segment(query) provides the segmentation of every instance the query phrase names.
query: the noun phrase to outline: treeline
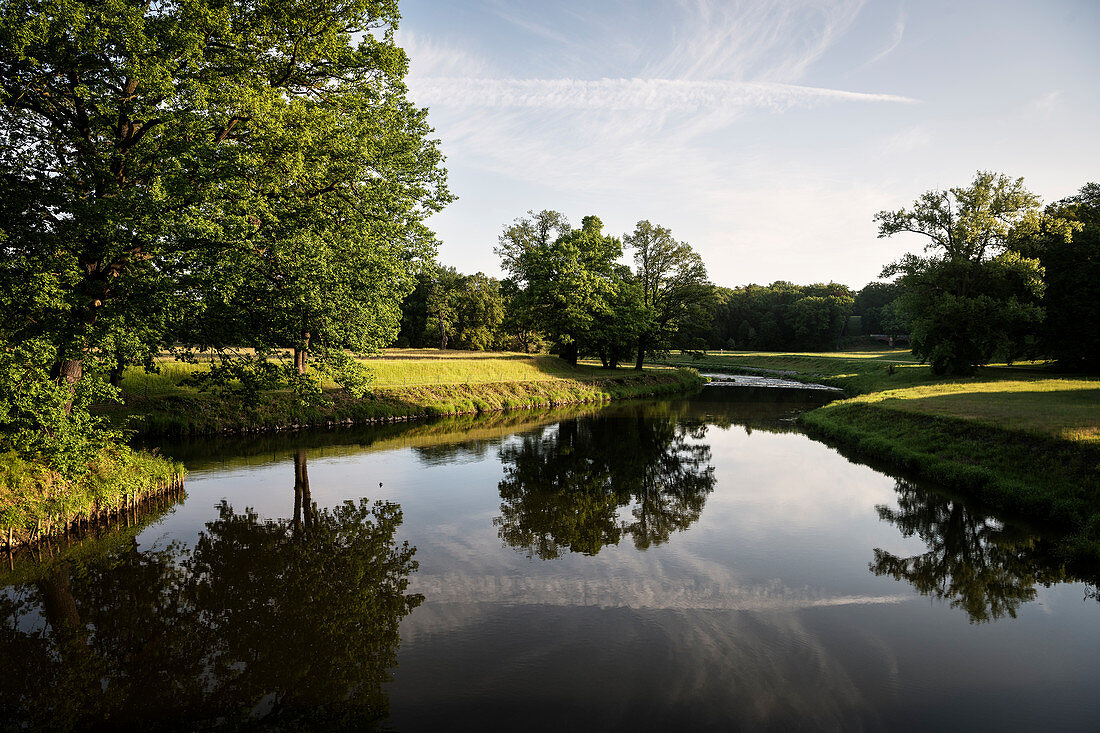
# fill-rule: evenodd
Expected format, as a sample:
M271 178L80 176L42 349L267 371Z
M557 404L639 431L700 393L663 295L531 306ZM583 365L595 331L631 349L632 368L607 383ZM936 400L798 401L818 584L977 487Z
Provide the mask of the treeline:
M657 282L657 308L647 311L644 293L631 292L639 277L631 272L628 281L607 280L609 287L619 289L618 298L594 304L597 312L620 330L622 345L617 351L596 339L578 338L578 355L597 357L603 355L618 362L628 355L639 357L631 342L639 338L638 327L649 316L658 328L643 348L649 354L670 348L790 350L834 350L874 335L905 337L909 325L896 309L901 287L890 283L872 282L858 292L838 283L797 285L782 280L765 286L755 284L733 288L708 285L702 277L693 282L691 307L674 319L659 308L669 296ZM403 347L481 350L540 351L562 345L536 323L523 327L534 315L513 280L493 278L482 273L465 276L452 267L441 266L419 274L416 287L402 302L401 331L393 346Z
M417 274L415 289L402 301L400 331L393 345L400 348L430 348L490 351L500 350L517 351L541 350L542 340L532 343L529 335L526 340L509 328L513 293L498 279L479 272L472 275L463 275L450 266L436 266Z
M832 351L866 340L872 335L888 339L904 338L908 332L909 323L898 310L897 301L901 293L900 287L892 283L872 282L857 292L845 285L836 283L798 285L785 281L778 281L768 285L751 284L734 288L717 287L713 323L704 346L711 349ZM694 345L685 341L684 348Z
M575 365L579 357L597 357L608 369L630 360L640 370L647 354L674 346L687 339L702 342L712 320L715 293L700 257L687 243L676 241L669 229L643 220L623 239L604 233L599 217L587 215L576 229L563 214L546 210L518 219L501 234L497 249L508 277L500 281L482 274L462 275L447 266L421 273L416 287L403 303L398 346L534 351L548 349ZM626 250L632 253L634 268L620 262Z

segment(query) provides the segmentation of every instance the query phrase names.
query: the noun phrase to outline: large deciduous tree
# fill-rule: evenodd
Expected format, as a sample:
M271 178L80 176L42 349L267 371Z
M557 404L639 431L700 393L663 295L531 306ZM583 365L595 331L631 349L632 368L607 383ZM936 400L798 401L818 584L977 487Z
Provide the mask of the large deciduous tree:
M675 241L670 230L645 220L638 222L633 233L624 238L625 244L634 250L636 277L640 286L642 317L636 344L636 369L642 369L646 352L659 348L667 348L670 338L689 324L695 324L702 329L710 325L698 323L704 311L703 306L713 300L714 295L701 257L687 243Z
M1022 179L1012 179L1001 174L979 171L970 186L925 192L911 208L877 213L880 238L911 231L927 238L928 257L909 255L883 269L883 277L898 276L904 292L899 302L912 324L911 342L914 353L929 363L936 374L967 374L998 356L1009 359L1019 354L1029 334L1041 320L1042 271L1038 262L1008 250L1013 239L1044 226L1039 199L1025 188Z
M108 351L115 361L138 342L160 339L161 313L148 324L146 302L167 302L166 286L188 303L213 295L226 307L249 309L243 322L268 324L256 339L304 350L319 338L332 347L379 344L396 326L396 306L389 308L391 297L408 289L407 266L432 246L422 220L448 200L437 144L429 139L425 116L405 99L406 58L392 38L399 18L396 0L321 0L228 4L211 0L184 0L155 4L125 0L0 0L0 180L4 210L3 279L16 284L1 330L6 343L38 343L34 351L75 396L86 366Z
M595 216L585 216L579 229L573 229L562 213L543 211L537 214L529 212L531 218L519 219L500 236L496 252L502 257L502 266L517 289L513 305L521 314L520 325L547 334L565 360L575 366L581 346L600 318L611 315L611 298L615 291L616 262L622 254L622 244L618 238L603 234L601 221Z

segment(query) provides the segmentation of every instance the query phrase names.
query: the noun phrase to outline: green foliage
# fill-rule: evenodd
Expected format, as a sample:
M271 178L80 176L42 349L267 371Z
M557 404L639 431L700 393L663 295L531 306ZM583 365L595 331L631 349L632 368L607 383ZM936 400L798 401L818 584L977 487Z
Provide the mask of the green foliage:
M1045 212L1049 220L1069 222L1076 231L1068 239L1059 228L1045 228L1037 235L1016 243L1028 253L1037 255L1044 268L1046 286L1043 303L1047 314L1042 333L1043 347L1065 369L1100 372L1100 314L1100 301L1096 296L1096 287L1100 279L1100 184L1090 183L1082 187L1078 194L1048 206Z
M498 350L509 346L509 338L504 326L507 304L499 281L480 272L473 275L462 275L453 268L443 266L420 273L417 277L417 285L402 303L401 330L397 342L400 347L441 347L445 333L449 348L485 351Z
M910 336L913 353L931 365L934 374L971 374L976 366L999 360L1009 362L1028 352L1029 338L1041 322L1042 271L1038 261L1021 257L1013 252L1006 252L985 262L953 261L934 258L907 257L887 271L900 274L898 282L905 290L897 305L913 324Z
M41 460L26 460L16 451L0 453L0 530L6 538L9 529L17 542L31 541L51 532L63 531L65 526L78 519L96 519L102 511L114 511L174 487L181 482L184 474L183 467L172 461L122 446L106 446L80 465L81 472L75 476L49 469Z
M104 418L92 414L89 409L92 404L116 398L117 391L94 375L79 382L73 389L53 376L50 371L57 362L57 348L40 338L16 342L0 342L0 453L9 452L35 462L50 471L59 472L77 479L89 471L89 463L104 447L121 438L120 432L109 428Z
M531 218L519 219L502 233L496 250L515 290L512 303L518 314L517 325L522 329L545 333L567 361L575 364L578 352L595 345L585 341L598 320L611 314L611 300L615 295L618 270L615 264L623 252L620 240L602 233L602 222L595 216L585 216L580 229L573 229L562 213L543 211L537 214L529 212Z
M437 141L432 140L425 113L406 99L407 60L393 39L399 17L395 0L224 5L200 0L165 5L51 0L3 1L0 5L0 176L4 227L0 273L6 315L0 351L31 341L54 350L49 373L71 392L74 411L104 373L95 361L105 359L116 382L127 362L153 367L156 349L179 338L204 345L296 350L295 373L250 359L223 370L247 393L286 371L286 382L302 396L319 393L319 379L305 372L310 352L324 360L341 348L363 353L387 344L396 333L400 300L412 287L412 272L435 248L424 220L450 200ZM52 412L34 419L51 437L92 431L95 425L66 410L73 429L61 430ZM350 377L361 388L362 374L349 372L347 361L334 356L320 371ZM46 413L57 400L53 394L41 402Z
M919 234L927 238L926 250L937 252L947 260L980 262L996 252L1005 249L1011 238L1020 236L1024 232L1038 232L1042 222L1039 198L1024 188L1023 178L1012 179L1002 174L979 171L970 186L924 192L914 203L911 210L880 211L874 218L879 225L879 237L885 237L904 232Z
M909 324L898 314L896 302L903 291L898 283L872 282L862 288L853 298L852 313L861 317L861 329L863 335L880 334L894 336L909 333Z
M1042 270L1038 262L1007 251L1013 239L1043 229L1069 231L1067 223L1043 217L1037 198L1023 187L1023 180L979 171L970 187L923 193L910 210L884 211L876 215L880 238L907 231L928 237L926 248L934 253L926 258L908 255L883 270L882 277L898 276L904 292L898 303L901 314L911 320L911 341L914 353L930 363L936 374L968 374L997 357L1016 359L1041 319Z
M650 328L650 312L646 309L641 281L633 275L626 266L618 265L613 269L610 281L610 291L601 305L599 315L590 326L583 343L584 353L598 355L604 368L613 369L636 353L641 339Z
M848 317L853 310L854 294L847 286L834 283L797 285L784 281L778 281L766 286L752 284L736 288L714 288L713 327L706 341L713 348L732 348L780 350L792 349L811 350L828 350L836 348L844 332Z
M670 230L645 220L638 222L633 233L625 238L625 244L634 250L635 276L641 295L640 311L629 320L635 324L637 347L637 368L641 368L646 353L679 345L685 346L709 328L714 296L702 259L687 243L675 241Z

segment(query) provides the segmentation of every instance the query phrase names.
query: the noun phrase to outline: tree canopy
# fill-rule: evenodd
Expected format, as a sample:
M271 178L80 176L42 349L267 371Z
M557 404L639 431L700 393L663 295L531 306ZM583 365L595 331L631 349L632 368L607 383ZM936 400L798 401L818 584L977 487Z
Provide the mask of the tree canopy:
M970 186L924 193L911 208L877 213L880 238L913 231L926 237L929 256L908 255L883 269L882 277L898 276L904 293L898 302L912 324L911 342L914 353L930 363L935 374L967 374L998 356L1008 359L1018 357L1027 345L1026 335L1041 321L1042 278L1039 262L1009 250L1012 240L1039 230L1041 226L1066 230L1062 222L1044 221L1038 198L1025 189L1022 180L988 172L978 172Z
M614 265L623 253L619 238L603 234L602 223L597 216L585 216L579 229L573 229L563 214L545 210L539 213L529 212L529 218L519 218L501 234L496 252L501 256L502 265L517 290L514 303L521 316L520 323L546 333L565 359L575 365L582 342L600 317L609 317L618 269Z
M408 61L393 39L399 18L396 0L305 1L230 5L202 0L153 5L124 1L0 0L0 184L3 188L0 281L6 290L0 339L27 349L36 361L14 389L26 389L29 375L48 374L69 386L61 411L85 410L83 375L98 380L104 371L129 361L151 365L151 353L181 335L182 323L199 344L296 349L300 368L308 351L381 347L397 333L399 299L410 289L417 262L431 256L435 243L423 220L450 200L442 160L423 111L408 101L403 80ZM6 396L7 414L0 421L54 419L17 414ZM9 394L10 374L0 382Z
M702 259L688 243L675 241L669 229L644 220L638 222L633 233L624 238L625 245L634 250L635 274L641 293L641 309L637 348L636 368L642 369L646 351L669 348L673 337L678 335L682 337L689 331L704 332L709 325L710 305L713 294Z

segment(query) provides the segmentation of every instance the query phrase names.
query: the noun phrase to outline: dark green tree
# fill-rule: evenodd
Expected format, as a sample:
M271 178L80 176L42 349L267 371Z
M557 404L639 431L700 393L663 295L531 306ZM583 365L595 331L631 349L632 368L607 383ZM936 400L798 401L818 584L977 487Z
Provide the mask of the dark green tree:
M638 222L633 233L624 237L624 244L634 250L636 277L641 290L642 321L637 329L636 369L642 369L646 353L653 350L669 348L673 337L677 335L683 338L689 329L702 334L709 326L704 315L712 310L714 294L701 257L687 243L675 241L669 229L644 220Z
M980 171L968 187L925 192L910 209L877 213L880 238L906 232L919 234L928 239L926 257L908 255L884 269L882 277L898 276L904 292L898 304L912 323L912 352L930 364L936 374L968 374L997 357L1012 359L1026 347L1026 336L1033 332L1043 315L1039 301L1042 291L1040 263L1008 250L1013 239L1046 227L1064 229L1063 223L1044 222L1038 198L1024 187L1023 180Z
M572 229L565 217L557 212L543 211L537 214L529 212L531 218L519 219L502 233L496 251L516 290L512 302L519 315L519 326L546 334L564 360L575 366L583 342L599 318L610 316L616 271L615 264L623 252L620 239L603 234L601 221L595 216L585 216L580 229Z
M884 310L898 299L901 294L901 288L897 283L880 282L876 281L867 284L855 296L853 302L852 313L861 317L861 327L863 335L879 334L895 336L899 333L892 333L887 330L888 317L884 317Z
M399 17L395 0L231 5L194 0L167 5L32 0L0 3L0 173L4 196L4 279L29 284L13 292L12 319L4 319L4 344L35 342L51 373L74 393L65 408L78 404L85 369L101 372L100 359L116 367L119 355L139 357L149 341L161 339L158 315L151 324L141 301L164 301L162 283L174 284L205 300L255 312L256 340L305 351L320 337L328 346L357 348L380 341L392 328L391 288L404 291L410 252L423 253L430 239L421 220L447 200L439 154L423 115L405 99L406 58L392 38ZM318 309L329 333L314 320Z
M1100 372L1100 309L1100 302L1096 297L1096 286L1100 279L1100 183L1087 183L1077 194L1050 205L1045 211L1049 220L1069 222L1075 230L1070 237L1066 237L1060 227L1045 229L1025 243L1029 253L1038 257L1045 270L1045 288L1043 302L1046 311L1042 334L1042 345L1046 354L1057 360L1062 369Z

